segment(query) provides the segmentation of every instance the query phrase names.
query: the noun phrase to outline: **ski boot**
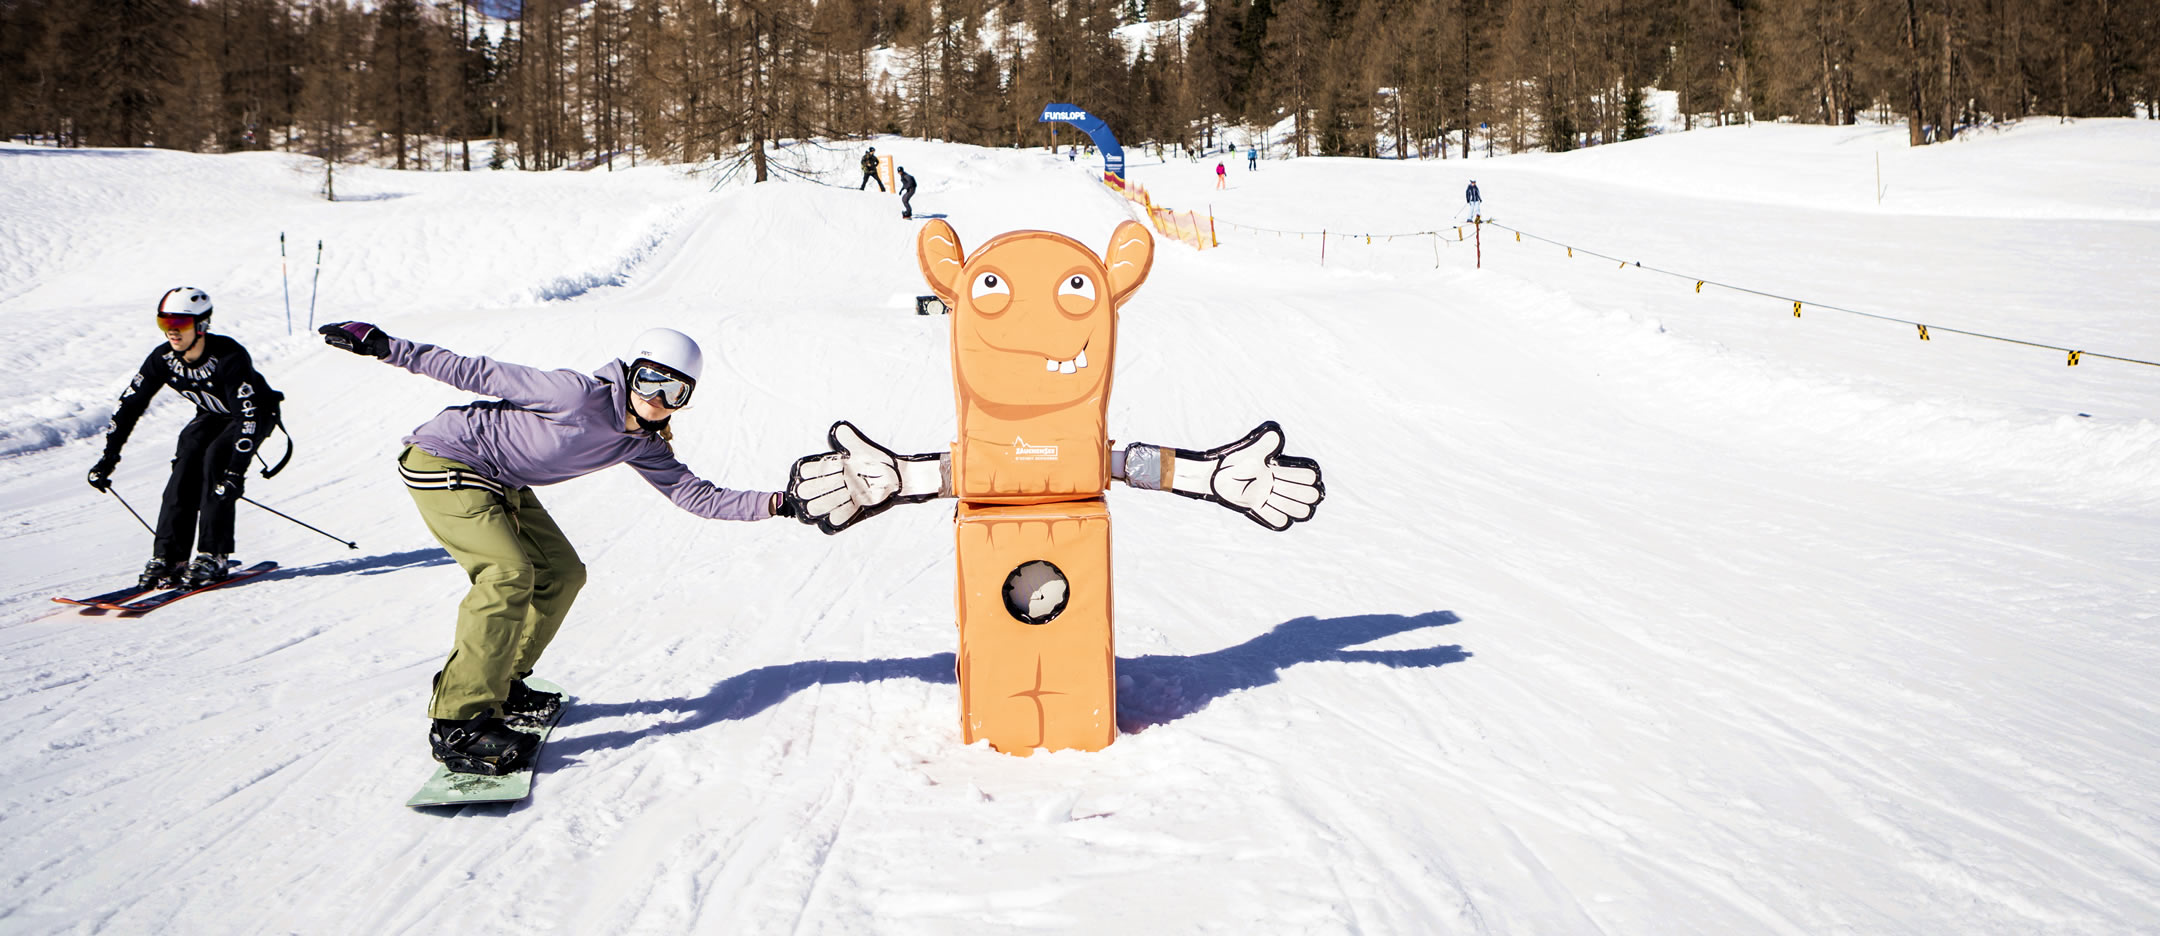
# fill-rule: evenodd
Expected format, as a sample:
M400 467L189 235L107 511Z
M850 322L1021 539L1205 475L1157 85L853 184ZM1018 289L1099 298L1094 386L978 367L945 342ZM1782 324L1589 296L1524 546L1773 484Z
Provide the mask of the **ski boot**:
M429 738L433 757L454 772L500 776L523 768L539 740L536 736L511 729L501 719L490 714L484 714L467 720L433 719Z
M139 577L137 587L146 591L162 590L177 587L182 577L184 566L169 562L161 557L154 556L145 566Z
M542 692L529 688L522 679L514 679L510 685L508 697L502 704L504 723L512 728L526 730L540 730L546 728L561 712L562 694Z
M200 553L181 573L179 585L190 589L200 588L221 582L230 577L230 573L227 556L222 554Z

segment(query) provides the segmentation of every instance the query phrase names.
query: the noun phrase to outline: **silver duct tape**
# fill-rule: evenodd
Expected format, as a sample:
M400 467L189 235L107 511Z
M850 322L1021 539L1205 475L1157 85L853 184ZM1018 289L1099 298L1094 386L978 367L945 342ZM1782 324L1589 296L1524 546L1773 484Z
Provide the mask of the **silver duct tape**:
M1159 446L1143 443L1133 443L1125 450L1125 482L1132 488L1148 490L1164 490L1163 463L1163 451Z

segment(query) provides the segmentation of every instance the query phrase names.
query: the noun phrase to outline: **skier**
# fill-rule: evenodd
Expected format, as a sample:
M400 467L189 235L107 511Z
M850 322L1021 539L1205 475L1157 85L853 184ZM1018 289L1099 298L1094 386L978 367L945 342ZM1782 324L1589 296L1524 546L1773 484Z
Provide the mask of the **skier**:
M1216 179L1216 189L1226 189L1226 169L1223 162L1218 161L1215 171Z
M917 188L916 180L902 167L896 167L899 194L903 204L902 219L912 219L911 199Z
M794 504L781 492L729 490L696 477L672 452L671 417L689 403L702 369L702 350L688 335L661 327L644 332L624 357L606 362L589 376L567 369L547 370L476 357L392 337L366 322L341 322L319 328L327 344L372 357L465 390L500 398L447 408L406 437L397 467L429 531L467 573L472 585L459 610L453 650L436 676L429 709L431 753L452 771L498 775L522 768L539 737L514 728L547 725L559 710L561 695L534 691L525 684L586 580L585 566L533 490L626 462L679 507L704 518L749 521L794 515Z
M1473 222L1481 220L1482 205L1480 192L1475 181L1470 179L1466 192L1467 212Z
M1068 149L1068 161L1073 162L1077 161L1078 149L1077 145L1071 145Z
M1257 168L1257 147L1249 144L1247 156L1248 156L1248 171L1255 171Z
M859 191L863 190L872 182L876 182L882 192L886 191L882 181L877 174L879 163L875 147L871 146L862 158L860 164L864 174L863 182L857 187Z
M208 586L229 577L228 558L233 551L236 502L243 490L249 460L279 421L279 395L254 368L248 351L235 339L209 331L214 304L204 291L190 286L168 290L158 302L157 321L167 343L149 353L120 399L102 456L88 472L88 484L100 491L108 491L124 445L158 389L169 386L196 406L196 416L181 430L154 535L153 554L138 579L141 589ZM191 539L199 551L191 564L186 558Z

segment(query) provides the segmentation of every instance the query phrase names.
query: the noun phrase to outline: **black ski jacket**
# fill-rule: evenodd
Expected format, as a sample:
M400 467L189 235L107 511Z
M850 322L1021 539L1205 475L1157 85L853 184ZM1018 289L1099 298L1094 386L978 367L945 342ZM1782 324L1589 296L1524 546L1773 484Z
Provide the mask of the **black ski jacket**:
M914 177L903 170L899 172L900 192L903 194L912 194L916 189L916 181Z
M879 166L879 158L873 153L868 153L862 158L860 163L864 174L872 174L876 172Z
M192 365L184 361L180 353L163 344L149 354L123 394L105 445L105 454L116 458L158 389L169 385L198 408L198 418L209 416L242 420L227 468L241 467L276 426L277 404L283 399L253 367L250 355L240 343L229 337L215 333L202 336L207 346L204 356Z

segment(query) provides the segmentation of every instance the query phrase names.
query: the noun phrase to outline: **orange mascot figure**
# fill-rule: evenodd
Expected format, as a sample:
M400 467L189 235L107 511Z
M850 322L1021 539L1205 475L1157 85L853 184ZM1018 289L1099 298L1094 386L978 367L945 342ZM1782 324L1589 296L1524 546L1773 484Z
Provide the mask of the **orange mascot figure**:
M1268 421L1237 442L1200 452L1136 442L1114 450L1106 427L1119 309L1149 276L1155 245L1145 226L1120 223L1103 258L1063 234L1016 230L993 238L969 255L948 223L934 219L918 236L918 259L930 287L952 311L951 341L958 433L950 452L901 457L842 421L829 432L830 451L797 460L788 487L798 518L833 534L899 503L956 497L958 670L964 740L987 739L996 750L1025 756L1038 748L1100 750L1117 733L1109 517L1103 496L1111 481L1217 502L1277 531L1310 517L1325 494L1318 464L1283 453L1282 429Z

